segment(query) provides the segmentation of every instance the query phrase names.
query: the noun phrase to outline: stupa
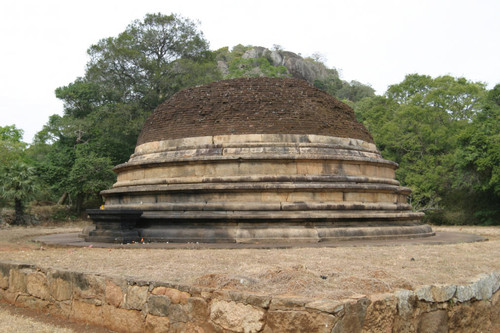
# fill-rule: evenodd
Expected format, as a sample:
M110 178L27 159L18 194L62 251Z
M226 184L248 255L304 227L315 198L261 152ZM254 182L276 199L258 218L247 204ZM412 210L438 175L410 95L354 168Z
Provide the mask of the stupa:
M355 119L354 111L347 105L302 80L267 78L242 78L220 81L180 91L156 109L145 122L134 153L126 163L116 166L117 180L112 189L100 192L105 199L104 209L89 212L97 227L87 237L87 241L124 242L140 239L155 242L226 242L249 243L312 242L378 238L423 237L433 235L431 227L421 222L422 213L413 212L406 199L412 191L395 180L396 163L383 159L367 129Z

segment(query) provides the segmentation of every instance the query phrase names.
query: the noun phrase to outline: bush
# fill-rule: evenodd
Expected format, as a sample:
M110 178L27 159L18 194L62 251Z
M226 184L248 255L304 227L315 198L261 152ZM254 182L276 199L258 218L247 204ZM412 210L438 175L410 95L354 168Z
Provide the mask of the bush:
M32 206L30 210L33 220L39 221L41 223L48 223L57 222L72 221L78 219L78 216L71 209L66 206L53 204L55 205L41 205L43 206L36 205Z

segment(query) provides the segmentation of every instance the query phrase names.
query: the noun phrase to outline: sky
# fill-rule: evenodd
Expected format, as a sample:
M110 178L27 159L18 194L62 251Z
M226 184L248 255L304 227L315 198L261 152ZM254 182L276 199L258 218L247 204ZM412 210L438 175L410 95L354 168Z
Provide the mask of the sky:
M344 81L356 80L372 86L378 94L383 94L389 85L401 82L407 74L417 73L434 76L449 75L486 83L489 89L500 81L500 1L496 0L376 0L301 0L254 0L250 1L224 0L98 0L75 1L63 0L0 0L0 126L14 125L24 131L24 141L30 143L52 114L63 114L63 103L55 97L54 89L68 84L85 74L85 66L88 60L86 50L102 38L118 36L132 20L144 18L146 13L177 14L197 22L212 50L227 46L232 47L238 44L271 47L275 44L305 57L320 53L328 66L338 68Z

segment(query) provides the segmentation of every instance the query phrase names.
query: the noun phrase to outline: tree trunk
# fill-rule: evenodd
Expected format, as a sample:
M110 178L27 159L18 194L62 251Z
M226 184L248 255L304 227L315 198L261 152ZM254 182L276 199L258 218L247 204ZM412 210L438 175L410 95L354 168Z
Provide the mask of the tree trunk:
M24 225L24 207L22 201L19 199L15 198L15 215L14 224L17 225Z
M85 196L83 193L78 193L76 197L76 210L78 214L81 213Z
M60 198L57 203L57 205L61 205L64 204L64 203L66 200L68 196L68 192L64 192L62 196Z

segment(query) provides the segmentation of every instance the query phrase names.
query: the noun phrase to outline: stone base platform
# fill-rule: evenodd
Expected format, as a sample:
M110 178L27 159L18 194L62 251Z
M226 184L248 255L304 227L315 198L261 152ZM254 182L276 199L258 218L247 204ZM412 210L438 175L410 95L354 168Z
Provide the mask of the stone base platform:
M350 222L344 223L312 222L299 223L281 222L266 223L262 222L258 223L230 222L225 223L189 222L181 221L177 223L171 223L167 225L159 223L147 223L143 229L139 225L137 231L142 239L147 242L164 242L179 243L188 242L211 243L252 243L256 244L263 243L311 243L353 240L386 239L429 237L434 235L430 226L417 223L382 225Z
M437 232L432 236L427 237L409 238L375 239L358 239L317 242L316 243L306 242L301 243L299 242L253 243L201 243L197 242L177 243L155 242L138 242L123 244L117 243L91 242L85 241L81 234L75 233L44 235L34 238L33 241L40 243L48 247L90 247L88 246L103 248L124 248L128 249L135 248L164 249L243 249L296 248L347 247L374 246L427 245L438 245L487 241L487 238L473 234L454 232Z

